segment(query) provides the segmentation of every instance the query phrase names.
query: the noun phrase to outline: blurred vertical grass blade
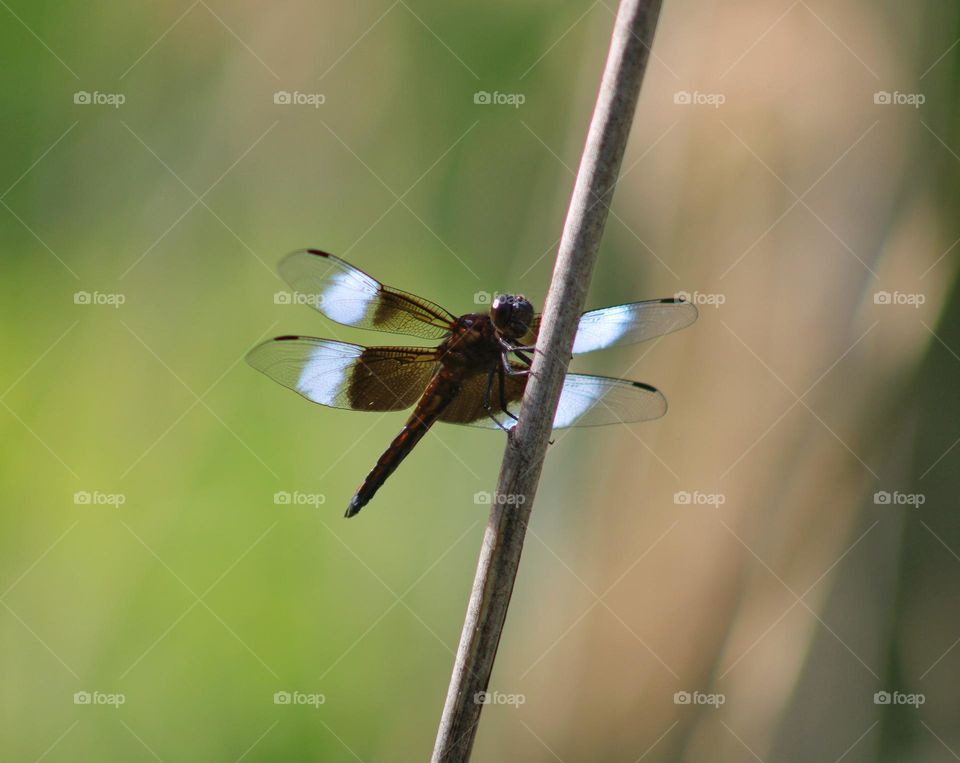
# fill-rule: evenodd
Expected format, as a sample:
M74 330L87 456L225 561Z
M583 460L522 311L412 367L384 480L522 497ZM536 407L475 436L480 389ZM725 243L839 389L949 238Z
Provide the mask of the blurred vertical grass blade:
M432 759L445 762L469 760L483 704L479 697L487 688L517 574L523 543L579 318L582 311L629 135L661 5L660 0L623 0L617 14L607 61L565 224L543 316L537 348L518 423L507 444L496 495L515 497L511 502L493 502Z

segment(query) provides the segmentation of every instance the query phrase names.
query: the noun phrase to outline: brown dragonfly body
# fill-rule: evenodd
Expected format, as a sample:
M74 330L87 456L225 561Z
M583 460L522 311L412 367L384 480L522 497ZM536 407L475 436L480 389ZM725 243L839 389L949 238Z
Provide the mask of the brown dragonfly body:
M491 301L489 313L470 313L458 317L433 302L387 286L335 256L316 250L303 250L289 255L280 265L281 272L294 289L328 318L345 325L440 340L438 347L370 347L304 336L281 336L253 348L246 359L254 367L312 401L332 407L366 411L397 411L414 407L412 414L351 499L345 516L354 516L373 496L436 421L510 431L515 422L527 379L541 319L523 296L500 295ZM632 422L658 418L666 412L666 400L657 389L641 382L579 374L567 374L554 420L554 428ZM572 351L574 355L653 338L687 326L697 318L696 307L682 299L665 299L631 303L583 313Z
M495 372L501 362L504 340L490 316L483 314L468 314L458 319L451 335L437 349L440 365L427 386L409 419L365 479L350 502L346 516L352 516L371 500L374 494L453 401L460 395L464 380L480 374Z

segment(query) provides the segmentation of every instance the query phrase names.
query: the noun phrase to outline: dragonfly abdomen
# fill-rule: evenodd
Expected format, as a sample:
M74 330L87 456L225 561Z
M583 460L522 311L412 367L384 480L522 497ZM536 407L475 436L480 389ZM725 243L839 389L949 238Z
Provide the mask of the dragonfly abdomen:
M349 518L358 513L374 496L377 491L429 429L458 393L460 389L460 382L456 374L445 368L441 368L431 381L410 417L362 483L349 503L345 516Z

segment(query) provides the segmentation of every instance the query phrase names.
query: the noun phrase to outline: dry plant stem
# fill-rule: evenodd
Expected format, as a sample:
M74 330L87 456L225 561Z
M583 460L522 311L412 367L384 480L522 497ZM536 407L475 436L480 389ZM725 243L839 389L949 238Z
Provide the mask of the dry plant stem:
M660 9L661 0L622 0L617 16L608 57L565 224L541 325L537 349L521 409L520 420L509 439L495 496L511 498L509 502L493 502L462 633L432 758L435 763L469 760L482 706L476 696L487 688L519 564L524 538L578 322L585 303L587 291L628 137Z

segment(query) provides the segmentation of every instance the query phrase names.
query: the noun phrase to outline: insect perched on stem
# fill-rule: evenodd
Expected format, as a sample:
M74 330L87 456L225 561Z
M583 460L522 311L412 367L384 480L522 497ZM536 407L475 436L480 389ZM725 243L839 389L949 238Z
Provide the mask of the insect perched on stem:
M523 296L499 295L493 299L488 312L457 316L432 302L385 285L333 255L311 249L293 253L280 262L280 272L298 294L331 320L346 325L443 341L436 347L366 346L304 336L282 336L260 344L246 355L250 365L310 400L331 407L368 411L397 411L416 406L406 423L353 496L345 513L348 518L359 512L436 421L507 430L515 425L534 351L541 318ZM656 419L666 413L666 399L657 389L644 383L592 375L570 374L565 377L553 428L623 423ZM675 298L631 303L587 312L581 317L572 351L574 355L650 339L686 327L698 318L694 305Z

